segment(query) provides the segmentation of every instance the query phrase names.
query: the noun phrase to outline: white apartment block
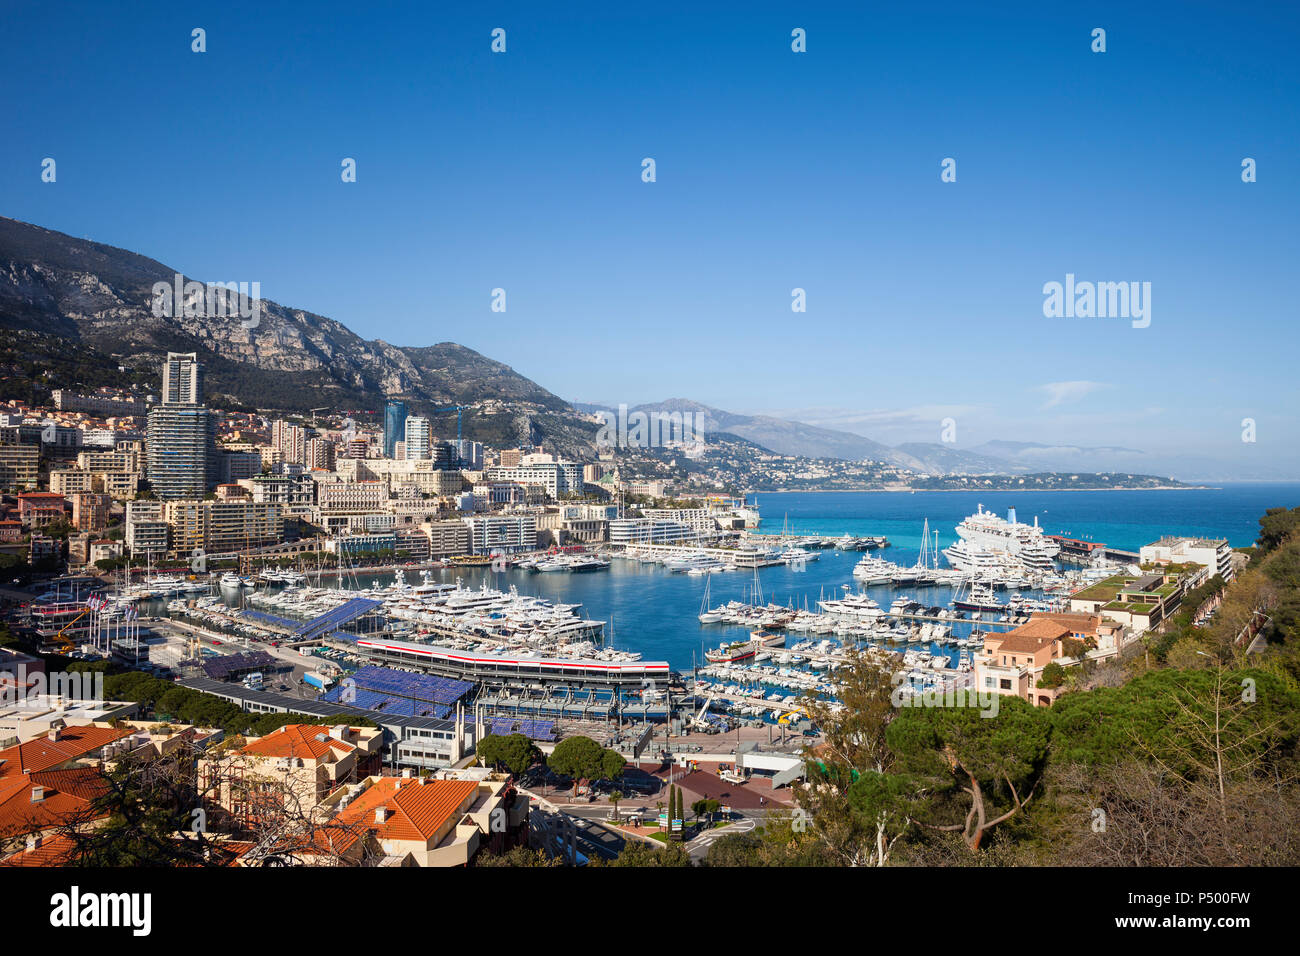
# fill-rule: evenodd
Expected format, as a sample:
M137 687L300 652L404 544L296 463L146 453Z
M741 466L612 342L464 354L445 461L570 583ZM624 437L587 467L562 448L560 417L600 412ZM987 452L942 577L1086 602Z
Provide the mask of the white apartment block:
M534 515L477 515L463 519L470 531L470 551L475 554L506 553L536 550L538 537L537 520Z
M1196 563L1206 568L1206 572L1191 582L1190 586L1195 587L1217 573L1226 581L1232 580L1234 573L1232 566L1232 549L1227 540L1183 537L1167 537L1140 548L1140 563L1144 565L1150 563L1173 564Z

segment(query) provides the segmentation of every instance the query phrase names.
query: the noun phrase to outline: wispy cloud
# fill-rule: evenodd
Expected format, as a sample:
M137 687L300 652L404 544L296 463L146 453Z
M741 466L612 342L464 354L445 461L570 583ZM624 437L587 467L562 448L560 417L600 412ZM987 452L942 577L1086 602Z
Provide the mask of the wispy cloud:
M1050 408L1069 403L1077 402L1095 391L1109 387L1106 383L1087 381L1070 381L1064 382L1049 383L1036 387L1047 395L1047 400L1043 407Z

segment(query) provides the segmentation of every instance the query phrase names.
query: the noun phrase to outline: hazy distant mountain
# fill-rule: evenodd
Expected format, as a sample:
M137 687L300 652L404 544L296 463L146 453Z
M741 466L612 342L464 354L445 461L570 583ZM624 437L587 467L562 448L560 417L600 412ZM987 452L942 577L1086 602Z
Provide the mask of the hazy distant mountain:
M896 446L895 451L906 455L916 462L918 470L940 474L971 474L1014 473L1025 470L1004 459L972 450L962 450L951 445L935 443L906 443Z
M680 398L630 407L627 412L695 413L703 416L705 433L728 432L778 454L816 458L833 458L854 461L868 460L879 461L922 472L977 474L1008 471L1008 463L990 456L976 455L949 446L918 443L892 447L857 434L764 415L742 415ZM616 411L609 406L593 403L574 403L573 408L589 413L603 410Z
M1113 472L1152 475L1176 475L1181 478L1203 480L1227 480L1229 470L1209 458L1189 456L1159 456L1120 446L1081 446L993 440L967 449L940 443L911 442L892 447L856 434L768 416L738 414L686 399L673 399L636 406L627 411L694 412L703 415L706 433L725 431L778 454L857 461L870 459L933 475L1031 474L1044 472L1085 473ZM1241 479L1286 479L1287 473L1261 469L1259 474L1237 471L1230 471ZM588 414L615 408L602 403L573 403L574 408Z
M703 416L705 433L728 432L779 454L857 460L869 459L893 462L895 452L887 446L862 436L768 416L754 416L737 414L689 400L674 398L662 402L639 405L628 409L629 414L633 412L695 413ZM592 413L601 409L617 411L609 406L575 402L573 408Z
M378 411L387 397L406 399L415 414L458 403L476 406L465 412L465 427L473 437L498 443L553 441L563 451L589 450L595 431L561 399L505 365L449 341L425 347L402 347L362 338L332 319L263 299L259 326L246 330L238 317L158 317L152 311L153 283L172 282L177 270L135 253L0 217L0 327L70 340L133 367L156 367L166 351L195 351L205 364L208 397L218 405L225 397L257 408L305 411L314 408ZM455 434L455 411L433 416L436 434Z

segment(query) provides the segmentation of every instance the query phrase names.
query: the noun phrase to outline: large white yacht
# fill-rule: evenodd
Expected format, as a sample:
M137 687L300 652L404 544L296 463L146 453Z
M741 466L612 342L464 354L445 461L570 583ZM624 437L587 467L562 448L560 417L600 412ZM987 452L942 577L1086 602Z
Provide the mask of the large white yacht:
M836 600L822 600L817 603L824 612L838 616L862 620L876 620L883 617L883 612L875 601L863 594L846 594L843 598Z
M1059 552L1059 544L1044 535L1035 518L1033 525L1017 522L1014 508L1010 509L1006 519L990 511L986 511L979 504L977 513L965 519L956 526L958 541L943 551L950 565L958 570L977 573L1009 567L1047 573L1054 569L1054 559Z

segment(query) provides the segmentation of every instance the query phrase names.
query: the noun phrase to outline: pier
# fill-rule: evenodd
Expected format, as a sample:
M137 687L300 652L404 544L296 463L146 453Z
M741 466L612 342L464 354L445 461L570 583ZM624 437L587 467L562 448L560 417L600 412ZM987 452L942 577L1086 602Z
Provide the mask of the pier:
M1054 541L1060 546L1059 560L1082 565L1090 565L1099 560L1125 564L1137 564L1140 559L1139 553L1110 547L1104 543L1068 537L1063 535L1044 535Z

